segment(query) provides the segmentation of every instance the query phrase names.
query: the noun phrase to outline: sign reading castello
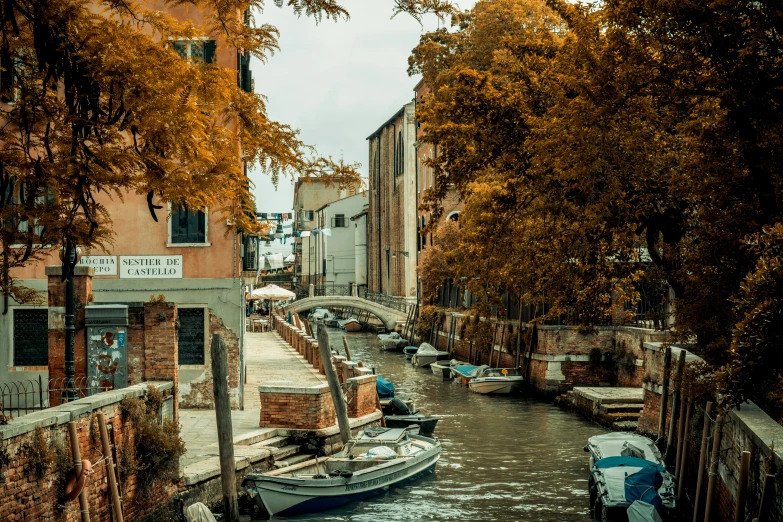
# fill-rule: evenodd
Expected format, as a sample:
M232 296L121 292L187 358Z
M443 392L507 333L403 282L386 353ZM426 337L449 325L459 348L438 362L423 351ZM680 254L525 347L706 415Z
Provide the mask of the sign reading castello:
M182 255L140 256L120 256L120 278L182 278Z

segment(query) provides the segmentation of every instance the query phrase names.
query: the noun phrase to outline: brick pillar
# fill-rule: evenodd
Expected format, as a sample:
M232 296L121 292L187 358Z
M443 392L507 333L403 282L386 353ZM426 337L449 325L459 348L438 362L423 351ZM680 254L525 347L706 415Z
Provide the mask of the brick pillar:
M174 381L174 419L178 418L178 345L176 324L178 317L177 303L149 303L144 303L144 346L143 355L144 381Z
M56 379L60 381L53 386L60 389L64 383L65 355L65 338L64 325L65 303L65 282L62 278L62 266L47 266L44 271L48 278L48 295L49 317L48 344L48 362L49 380ZM75 302L74 315L75 332L74 337L74 361L75 377L77 384L85 382L87 369L86 351L85 308L92 295L92 279L94 272L93 268L82 266L76 266L74 270L74 298ZM49 398L51 406L60 405L60 395L58 391Z

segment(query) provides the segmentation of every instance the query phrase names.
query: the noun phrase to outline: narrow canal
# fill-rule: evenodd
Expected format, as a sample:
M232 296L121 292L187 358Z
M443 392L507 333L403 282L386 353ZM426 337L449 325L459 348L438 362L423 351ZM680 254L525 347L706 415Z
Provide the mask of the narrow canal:
M503 521L588 522L587 457L582 448L588 438L605 430L547 403L520 397L488 397L477 394L432 374L430 370L413 367L400 352L382 352L375 334L348 333L329 328L331 346L343 354L342 336L346 334L353 359L360 360L394 383L396 396L414 399L416 407L423 412L441 417L435 433L442 443L442 455L433 474L367 501L356 503L328 512L289 518L284 520L394 522L401 521Z

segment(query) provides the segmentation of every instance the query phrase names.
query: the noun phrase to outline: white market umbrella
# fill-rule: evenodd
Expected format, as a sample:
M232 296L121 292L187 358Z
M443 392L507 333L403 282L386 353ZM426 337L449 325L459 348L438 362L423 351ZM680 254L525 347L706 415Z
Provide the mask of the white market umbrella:
M273 284L268 284L268 285L253 290L251 296L262 299L267 299L271 301L275 301L286 300L295 298L296 294L290 291ZM269 314L269 323L271 326L271 311L272 307L270 301Z

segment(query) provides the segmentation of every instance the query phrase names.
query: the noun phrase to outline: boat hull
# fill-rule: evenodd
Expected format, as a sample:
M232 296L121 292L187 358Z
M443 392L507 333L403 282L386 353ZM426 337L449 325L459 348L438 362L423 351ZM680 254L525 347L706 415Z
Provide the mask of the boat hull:
M419 457L403 460L397 466L380 466L364 473L357 473L347 478L334 478L307 481L281 477L267 477L254 488L256 500L271 515L287 516L336 508L342 505L374 496L402 483L416 479L432 472L440 456L440 447L435 451L431 451Z
M522 379L481 378L474 378L468 382L469 390L482 394L506 395L516 393L519 389L521 385Z
M357 332L361 331L362 327L360 323L358 322L353 321L346 323L344 326L345 331L350 332Z
M391 415L385 417L386 426L390 428L405 428L412 425L419 426L419 433L424 436L430 436L434 431L439 419L435 417L429 417L422 415Z

